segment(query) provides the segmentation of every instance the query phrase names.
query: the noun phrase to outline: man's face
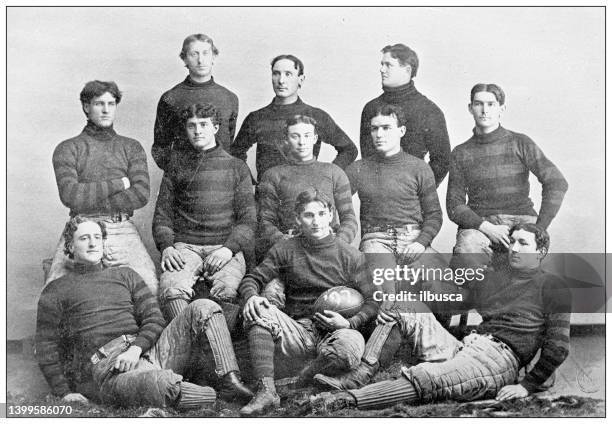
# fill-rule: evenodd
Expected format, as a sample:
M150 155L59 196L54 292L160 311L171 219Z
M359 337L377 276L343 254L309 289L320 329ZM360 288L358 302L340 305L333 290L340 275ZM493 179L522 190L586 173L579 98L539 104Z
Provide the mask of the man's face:
M405 126L398 126L396 116L387 116L377 115L371 119L370 129L373 143L376 151L384 156L390 156L397 153L401 150L401 139L406 131Z
M298 123L287 128L287 142L290 154L294 160L304 162L314 158L313 152L313 148L318 138L313 125L305 123Z
M544 254L538 250L536 246L535 234L531 232L521 229L515 231L511 234L508 255L509 263L512 268L516 270L526 270L538 268L540 265L540 261Z
M283 99L290 99L297 98L297 94L304 77L303 75L298 75L298 70L295 65L294 62L288 59L281 59L275 63L272 69L272 81L273 89L277 97Z
M91 221L87 221L79 224L76 231L73 236L73 240L69 250L71 251L75 262L83 264L96 264L101 261L103 254L103 239L101 227L96 223Z
M505 109L505 105L500 105L494 94L486 91L476 92L472 101L468 106L469 111L473 116L476 126L484 133L488 133L493 131L498 128L503 112Z
M189 71L190 76L196 81L209 79L212 73L215 57L210 43L197 40L191 43L185 54L185 56L183 60Z
M114 121L117 105L115 97L110 92L106 92L100 96L94 98L88 103L83 103L83 108L89 120L98 127L107 128L112 126Z
M398 59L392 57L389 52L383 54L381 61L380 74L381 74L382 86L390 88L397 87L409 83L411 80L412 69L410 65L402 66L398 60Z
M333 217L332 213L325 205L318 201L314 201L307 204L302 212L298 216L296 220L300 228L303 235L309 239L319 240L329 235L331 230L330 227Z
M185 126L188 139L194 148L198 150L207 150L214 147L216 145L215 136L219 129L219 125L215 125L210 117L204 118L192 117L187 120Z

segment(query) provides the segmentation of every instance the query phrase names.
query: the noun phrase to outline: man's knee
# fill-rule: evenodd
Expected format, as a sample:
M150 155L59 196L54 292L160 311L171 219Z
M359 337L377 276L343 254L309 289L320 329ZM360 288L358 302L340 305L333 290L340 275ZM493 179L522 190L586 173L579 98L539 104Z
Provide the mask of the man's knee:
M453 250L454 254L473 253L488 253L490 250L490 241L486 235L480 231L475 229L463 229L458 232L457 237L456 244Z
M194 290L190 288L168 287L162 289L159 296L160 304L164 305L174 300L184 300L190 302L194 295Z
M207 316L209 316L215 313L223 313L221 306L215 302L209 299L197 299L190 303L187 309L193 314L197 314Z
M365 341L362 335L358 331L350 329L339 329L330 334L321 344L319 350L319 354L327 358L333 366L338 368L338 371L354 369L360 364L365 348Z

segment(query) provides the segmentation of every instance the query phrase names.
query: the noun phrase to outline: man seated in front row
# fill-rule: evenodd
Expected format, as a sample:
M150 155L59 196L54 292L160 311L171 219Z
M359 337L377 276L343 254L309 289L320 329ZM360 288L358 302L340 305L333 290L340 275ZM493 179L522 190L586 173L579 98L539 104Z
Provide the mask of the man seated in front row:
M414 343L414 351L421 363L410 368L402 368L402 374L397 380L387 380L365 386L371 376L351 376L364 378L316 378L329 386L351 390L335 393L323 393L311 399L313 406L329 411L340 407L353 406L360 408L383 408L400 402L423 403L449 400L467 401L495 397L498 401L526 397L548 379L569 354L571 293L563 280L542 270L539 265L549 248L549 237L547 232L534 224L521 223L510 230L510 248L508 254L510 272L491 272L484 282L473 282L480 285L479 290L473 290L473 304L482 316L483 321L478 327L460 341L446 331L431 313L401 312L392 317L399 323L403 336ZM531 371L518 381L519 370L528 364L541 348L540 357Z
M101 402L125 407L146 405L162 407L173 406L179 409L188 409L212 406L217 398L214 388L201 386L184 381L182 375L187 369L194 355L200 355L207 342L214 354L215 373L221 379L220 396L226 399L249 399L253 394L240 380L238 366L221 308L215 303L206 299L196 300L164 329L165 322L155 297L139 275L129 267L104 267L101 262L106 235L104 223L90 220L77 215L68 222L64 230L65 252L74 260L75 266L71 272L47 284L43 290L38 305L36 337L36 357L42 371L54 394L66 401L88 402L86 396Z
M161 184L153 220L153 234L157 247L162 254L161 265L163 272L160 278L160 303L169 321L181 312L195 295L193 285L202 273L211 281L210 293L216 298L230 302L238 297L237 289L246 271L246 259L252 257L253 244L256 221L255 205L250 171L244 162L229 155L216 141L216 135L219 129L219 118L215 107L209 104L194 104L182 110L181 114L185 135L192 147L189 151L175 152L170 165L166 170Z
M318 371L347 370L357 366L363 353L364 343L363 336L356 330L376 315L378 307L372 296L372 286L367 274L363 254L331 233L330 229L333 213L331 201L322 194L312 189L299 194L295 203L295 210L301 234L293 238L280 241L271 248L263 262L247 275L240 284L239 291L245 304L243 311L245 326L248 330L249 347L254 377L258 383L258 392L248 405L242 408L240 414L253 417L280 405L280 400L274 385L274 357L277 349L284 357L299 360L317 357L312 365L302 370L301 376L305 381ZM361 292L365 301L359 312L348 319L333 311L313 314L312 306L324 291L335 286L350 286ZM286 305L284 313L259 294L265 284L275 278L282 278L286 289Z

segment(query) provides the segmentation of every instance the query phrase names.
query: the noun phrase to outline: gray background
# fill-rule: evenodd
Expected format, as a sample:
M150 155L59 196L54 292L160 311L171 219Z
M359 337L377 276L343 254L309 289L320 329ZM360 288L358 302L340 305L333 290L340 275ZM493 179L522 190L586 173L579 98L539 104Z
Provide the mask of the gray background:
M115 128L120 134L138 139L148 153L152 195L148 205L135 213L135 221L155 261L159 256L152 242L150 223L162 174L150 157L156 106L160 95L186 77L186 72L178 55L184 36L201 31L211 36L221 51L214 70L215 80L240 96L239 124L249 112L267 105L273 97L270 81L269 60L279 53L293 53L305 61L306 80L300 96L307 103L325 109L358 145L360 111L365 103L381 93L379 73L380 48L400 41L417 50L421 63L415 82L418 89L435 102L445 113L452 148L470 138L473 122L467 110L469 88L477 82L496 82L506 90L508 109L502 121L506 128L529 135L560 168L571 185L562 208L550 228L553 252L604 252L604 8L533 8L352 8L346 7L324 8L79 8L8 8L7 13L7 159L8 163L7 252L8 340L33 333L36 303L43 282L41 260L52 255L69 211L59 201L50 158L57 143L79 133L86 122L77 97L84 83L90 79L116 80L125 95L119 106ZM445 222L433 246L447 253L453 248L456 227L445 215ZM541 186L533 179L532 198L539 208ZM319 160L331 161L335 152L324 146ZM446 179L437 192L444 207ZM248 162L253 170L252 154Z

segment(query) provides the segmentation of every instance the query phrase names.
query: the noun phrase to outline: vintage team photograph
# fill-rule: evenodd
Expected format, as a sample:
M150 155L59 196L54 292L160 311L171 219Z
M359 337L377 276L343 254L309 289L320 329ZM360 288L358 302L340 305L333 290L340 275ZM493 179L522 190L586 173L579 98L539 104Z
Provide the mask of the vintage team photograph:
M146 7L8 6L6 11L6 417L69 418L201 417L374 418L408 417L507 418L542 417L605 417L605 105L605 7L347 7Z

